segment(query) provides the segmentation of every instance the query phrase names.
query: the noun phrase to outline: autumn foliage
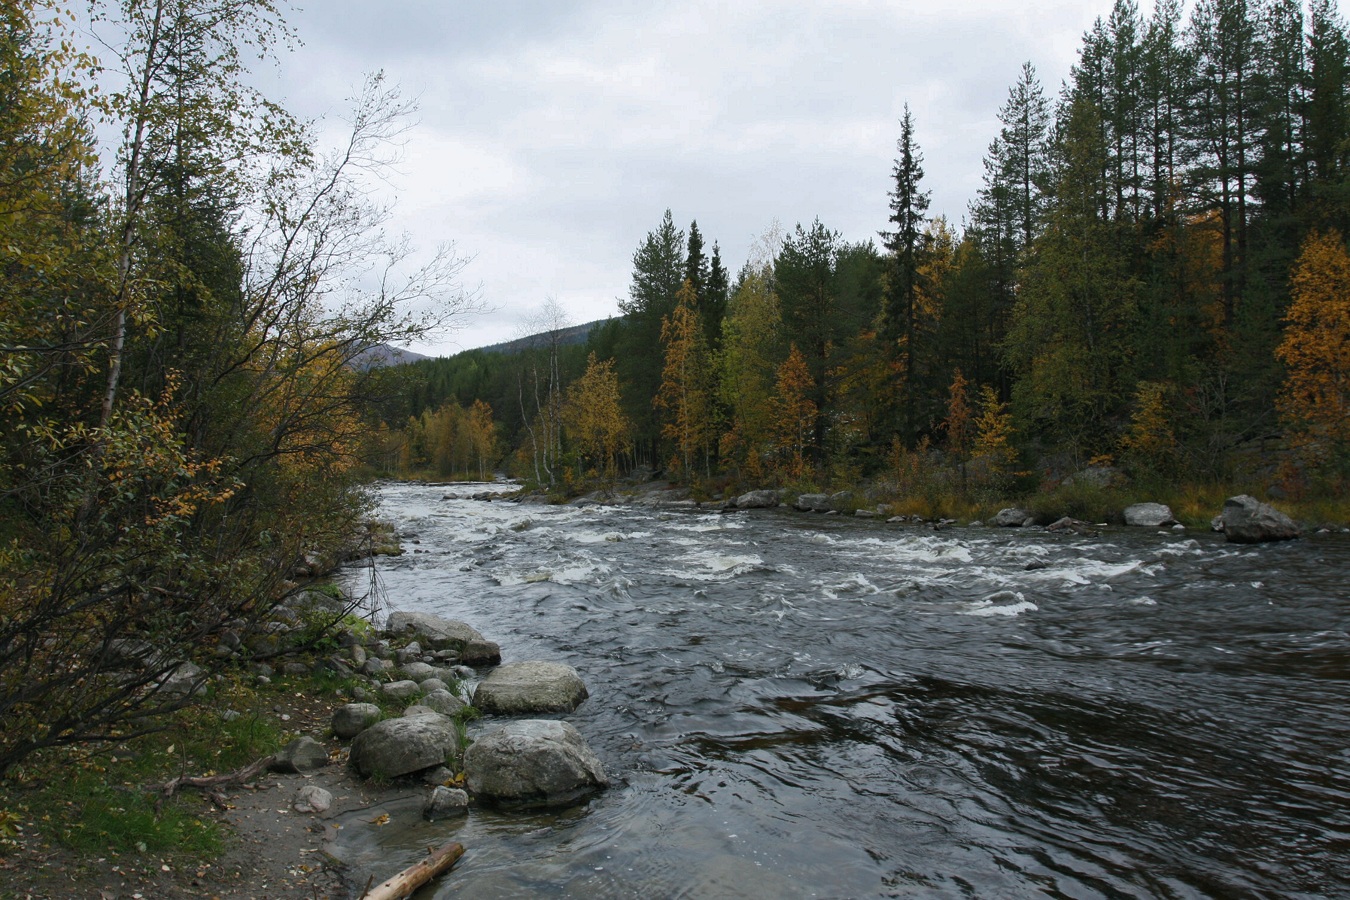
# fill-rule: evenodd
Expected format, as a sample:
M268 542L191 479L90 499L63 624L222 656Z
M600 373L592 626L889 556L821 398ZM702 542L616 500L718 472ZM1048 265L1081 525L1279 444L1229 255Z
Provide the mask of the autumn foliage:
M1343 456L1350 450L1350 254L1339 231L1310 234L1293 270L1290 308L1286 317L1286 331L1276 353L1286 366L1287 375L1279 400L1279 410L1291 427L1306 437L1315 454Z

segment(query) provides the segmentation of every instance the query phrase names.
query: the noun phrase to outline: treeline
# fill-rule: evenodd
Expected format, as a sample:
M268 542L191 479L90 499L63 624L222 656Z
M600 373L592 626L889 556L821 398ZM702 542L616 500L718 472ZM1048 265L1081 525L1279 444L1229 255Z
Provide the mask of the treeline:
M309 127L247 86L246 53L267 56L294 38L271 0L126 0L91 3L88 24L107 41L99 61L81 52L71 16L49 0L12 0L0 8L0 494L0 774L44 746L130 736L187 699L162 687L163 676L187 659L197 662L204 680L226 655L212 653L219 641L235 642L296 588L288 579L301 557L334 558L347 550L367 509L361 461L373 454L370 423L385 375L349 365L369 345L414 339L467 303L454 287L460 261L447 250L400 280L403 250L380 237L385 212L369 204L366 180L386 162L409 105L376 76L355 101L347 143L325 153ZM436 300L429 316L408 317L408 301ZM100 149L94 138L98 124L121 143ZM362 292L369 271L384 275L378 291Z
M878 240L849 241L819 221L768 231L733 280L696 226L679 230L670 214L638 245L623 315L593 332L586 352L614 365L624 416L623 465L663 468L688 478L847 480L937 468L960 481L999 489L1112 461L1145 478L1223 480L1250 474L1252 447L1282 447L1280 479L1288 491L1329 480L1342 490L1346 478L1350 303L1344 231L1350 223L1350 42L1332 0L1200 0L1185 16L1178 0L1161 0L1146 19L1132 0L1120 0L1084 37L1079 58L1056 98L1048 97L1031 64L1024 66L998 115L1001 126L984 159L984 180L960 227L929 213L918 127L905 109L893 171L889 227ZM538 447L536 421L584 370L582 356L540 350L514 357L461 357L424 366L449 378L446 396L490 402L510 448ZM554 456L569 459L565 426Z

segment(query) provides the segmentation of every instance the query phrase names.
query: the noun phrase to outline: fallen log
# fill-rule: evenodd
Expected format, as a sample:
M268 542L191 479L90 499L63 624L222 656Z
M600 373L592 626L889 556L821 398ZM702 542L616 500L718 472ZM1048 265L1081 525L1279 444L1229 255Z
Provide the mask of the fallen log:
M213 793L212 789L220 786L247 781L266 769L277 758L273 755L269 755L233 772L210 776L179 776L162 784L146 786L145 790L161 794L163 799L169 799L179 788L192 788L202 790L209 795Z
M373 888L368 887L359 900L402 900L412 894L415 890L451 868L465 852L465 848L457 842L453 842L433 851L429 851L429 856L409 867Z

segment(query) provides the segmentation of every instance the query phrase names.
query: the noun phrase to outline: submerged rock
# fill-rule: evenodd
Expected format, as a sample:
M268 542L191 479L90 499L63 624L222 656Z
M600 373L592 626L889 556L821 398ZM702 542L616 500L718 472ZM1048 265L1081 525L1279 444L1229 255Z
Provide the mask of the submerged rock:
M483 736L471 745L465 755L465 770L468 786L479 802L510 807L545 807L571 804L609 785L601 763L574 727L567 723L554 720L524 720L510 723Z
M432 821L449 817L466 814L468 810L469 800L467 793L461 789L449 788L443 785L438 785L429 794L423 806L422 814L425 819Z
M1241 495L1227 499L1221 514L1222 529L1228 541L1238 543L1258 543L1297 539L1301 533L1299 526L1283 513L1249 495Z

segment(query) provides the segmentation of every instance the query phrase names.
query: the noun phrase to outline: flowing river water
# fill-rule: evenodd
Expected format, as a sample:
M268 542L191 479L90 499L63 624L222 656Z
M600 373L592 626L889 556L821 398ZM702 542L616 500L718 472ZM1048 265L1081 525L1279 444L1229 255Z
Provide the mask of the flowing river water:
M778 510L735 512L626 506L538 506L442 499L445 487L401 484L383 487L379 513L396 524L410 553L377 562L377 577L391 608L426 611L469 622L502 646L504 660L553 659L576 667L592 696L568 719L600 756L613 785L585 805L555 813L472 812L461 820L421 823L415 796L388 827L346 830L344 853L362 884L417 861L430 845L459 840L469 851L435 897L1350 897L1350 537L1323 534L1277 545L1234 546L1211 534L1116 529L1097 537L989 528L933 529Z

